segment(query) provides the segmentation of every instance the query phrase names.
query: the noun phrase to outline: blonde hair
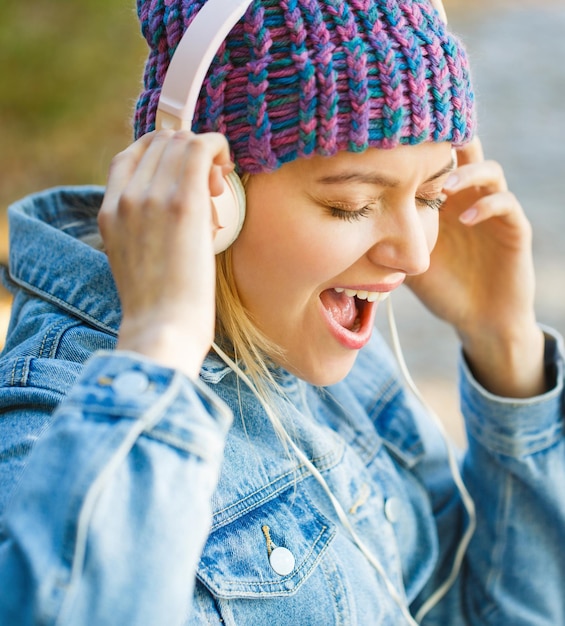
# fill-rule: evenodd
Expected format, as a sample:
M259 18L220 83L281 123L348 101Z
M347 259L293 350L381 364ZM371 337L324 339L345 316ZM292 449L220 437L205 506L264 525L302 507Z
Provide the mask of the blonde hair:
M273 375L271 369L277 357L282 357L284 353L282 348L273 342L261 332L244 306L238 294L233 271L231 247L216 257L216 340L212 345L212 349L236 375L238 380L243 382L257 398L262 406L289 460L293 449L298 458L302 458L291 435L294 431L292 419L289 423L287 411L289 402L283 389ZM239 409L241 420L245 426L246 417L240 402Z
M211 346L241 379L241 369L245 372L245 384L252 384L263 406L268 405L276 405L275 398L284 398L285 394L273 376L271 370L274 363L281 360L285 353L280 346L268 338L259 328L243 304L238 292L233 271L233 259L231 247L216 256L216 344L219 344L220 350L215 345ZM281 431L282 425L280 414L275 415L269 410L267 414L276 432L284 443L285 437ZM251 175L243 173L241 179L244 189L248 187ZM228 361L221 355L221 350L229 357Z
M277 357L282 357L282 349L263 334L257 326L241 301L237 289L233 272L231 247L216 257L216 341L225 352L246 371L247 376L252 380L257 389L263 391L262 395L269 391L274 391L273 386L277 387L270 371L270 366Z
M257 326L241 301L237 290L232 261L232 250L230 246L216 257L216 340L223 350L228 353L233 360L243 365L248 376L259 389L264 389L271 386L274 382L268 365L282 355L282 349L263 334ZM241 174L241 182L246 192L251 181L251 175L245 172Z

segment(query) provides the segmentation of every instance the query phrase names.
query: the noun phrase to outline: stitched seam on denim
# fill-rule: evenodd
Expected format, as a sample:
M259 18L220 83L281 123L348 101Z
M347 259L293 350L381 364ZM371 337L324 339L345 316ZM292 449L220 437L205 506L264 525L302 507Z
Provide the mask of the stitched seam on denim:
M323 575L334 601L334 616L340 621L336 621L336 626L351 626L351 610L349 598L355 596L346 587L343 578L340 573L340 568L337 566L335 554L332 554L332 558L327 558L321 561L319 566L320 570ZM341 601L338 595L338 585L341 591Z
M117 336L117 330L106 324L98 319L93 317L80 309L72 305L66 301L32 284L22 280L22 279L11 276L11 277L14 282L33 294L42 296L47 302L59 304L64 311L71 313L80 319L87 322L96 328L103 330L115 337Z
M47 341L50 334L53 330L53 326L50 326L46 333L44 334L43 335L41 343L39 348L38 355L40 358L44 357L44 354ZM60 327L61 322L57 323ZM48 357L51 355L49 354L46 356ZM57 326L56 324L55 327Z
M472 436L485 447L494 453L509 457L518 459L544 451L552 447L561 441L564 425L562 420L541 433L531 436L520 436L516 442L516 437L500 435L491 432L472 423L469 426L469 430Z
M60 399L64 398L65 394L61 392L60 383L57 381L52 384L47 384L43 377L39 383L35 382L31 386L29 383L29 376L32 363L37 357L18 357L15 360L11 370L9 386L16 388L24 388L30 390L44 390L56 395ZM10 407L0 407L0 413L6 409L10 410ZM36 406L36 402L31 402L28 406ZM23 406L19 404L17 406Z
M163 433L163 431L156 433L155 430L147 431L147 430L143 432L142 436L154 441L158 441L178 450L192 455L201 459L207 462L215 462L217 459L217 450L213 450L212 452L208 452L200 445L194 441L187 442L181 437Z
M220 522L213 522L211 528L212 531L222 527L243 515L269 501L294 482L298 483L310 476L308 469L303 465L298 465L287 472L281 475L269 482L264 484L262 487L238 500L228 506L214 512L213 519L215 519L230 509L237 508L237 511L225 518ZM311 460L319 471L326 471L336 466L343 457L344 448L333 462L334 450L320 457ZM258 500L254 500L251 504L242 509L239 509L243 502L257 496L265 491L266 495ZM273 491L268 491L268 488L278 483L282 483Z
M11 375L10 385L13 387L20 387L26 385L29 374L29 364L31 360L31 357L18 357L14 362ZM20 370L18 376L17 373L18 369Z
M254 596L264 590L275 588L278 595L290 595L294 593L296 589L307 577L302 573L308 565L307 571L311 571L315 568L325 551L323 547L311 564L309 560L314 552L317 545L321 542L325 535L329 534L324 544L328 546L335 533L331 531L330 527L326 525L322 525L319 532L315 537L303 559L301 565L293 570L291 574L286 576L281 576L279 580L258 582L257 580L231 579L222 578L222 582L239 587L229 593L238 593L239 597L246 597L247 594ZM301 578L291 589L280 589L281 585L296 578ZM241 590L241 586L251 586L260 591L245 591ZM201 561L199 569L211 572L210 568Z
M382 393L374 398L372 404L366 408L369 417L373 422L373 416L379 407L388 405L402 390L402 388L396 380L391 377L382 391Z
M350 429L355 435L352 441L348 443L367 467L377 455L382 446L382 439L374 427L374 423L369 414L367 414L370 421L373 426L374 431L374 445L369 447L366 443L366 439L360 431L353 426L357 421L334 395L328 389L322 388L318 388L321 396L322 391L347 418ZM340 438L342 438L341 434L337 433Z
M486 589L492 589L492 593L489 594L490 598L496 598L497 594L495 589L500 583L503 570L503 564L506 541L506 533L508 528L511 498L512 494L512 476L508 475L505 480L501 488L501 494L496 500L501 503L499 510L501 515L497 515L497 520L495 532L495 543L493 548L490 569L486 578ZM481 614L486 618L495 614L497 607L496 602L492 601L486 603Z
M61 320L60 324L53 325L48 333L44 337L40 351L39 356L43 356L42 351L45 345L47 339L49 336L50 346L48 353L48 358L56 358L56 354L65 333L71 329L81 325L80 320Z

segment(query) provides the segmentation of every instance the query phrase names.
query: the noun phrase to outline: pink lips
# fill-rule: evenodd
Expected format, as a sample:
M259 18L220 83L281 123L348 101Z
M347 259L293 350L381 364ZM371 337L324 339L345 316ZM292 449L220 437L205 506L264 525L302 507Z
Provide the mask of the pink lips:
M338 323L329 314L327 309L321 304L322 315L326 322L331 334L341 345L348 349L355 350L359 350L367 344L371 336L376 309L375 303L367 303L363 308L359 328L355 331L349 330Z
M405 280L406 276L402 275L399 279L389 283L366 284L342 285L334 285L333 288L337 288L341 287L345 289L349 289L359 291L363 291L385 293L391 292L398 288Z
M355 299L359 310L359 316L353 325L351 315L348 311L342 316L335 314L336 306L331 306L331 301L337 297L333 294L329 296L330 288L324 292L326 296L320 296L321 313L332 336L344 347L351 350L359 350L367 344L371 337L374 325L374 321L378 302ZM376 292L385 294L397 288L403 282L403 278L392 284L366 285L360 286L350 286L343 288L337 288L341 290L346 289L356 291ZM340 323L340 318L347 321L346 325Z

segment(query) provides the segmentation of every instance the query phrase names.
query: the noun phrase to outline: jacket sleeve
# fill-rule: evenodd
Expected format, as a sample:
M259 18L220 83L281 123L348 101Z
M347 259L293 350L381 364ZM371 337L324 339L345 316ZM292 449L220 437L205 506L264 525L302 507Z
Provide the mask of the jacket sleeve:
M524 400L499 398L489 393L474 380L463 360L461 367L461 406L467 427L468 449L463 459L462 476L476 507L477 527L467 552L458 580L447 596L421 623L427 625L462 624L476 626L508 624L515 626L552 626L565 623L565 560L562 549L565 541L565 444L562 347L560 338L546 332L546 370L551 389L544 395ZM449 516L455 521L457 507L446 506L443 511L444 519L440 526L440 564L451 564L454 548L448 527ZM460 526L461 518L459 514L454 527Z
M211 522L211 498L218 480L226 434L231 424L231 411L206 386L133 354L103 351L90 358L79 379L57 409L47 429L35 444L3 516L0 538L0 624L49 624L81 626L92 624L181 624L187 617L193 590L195 571ZM18 419L42 422L41 407L20 409Z

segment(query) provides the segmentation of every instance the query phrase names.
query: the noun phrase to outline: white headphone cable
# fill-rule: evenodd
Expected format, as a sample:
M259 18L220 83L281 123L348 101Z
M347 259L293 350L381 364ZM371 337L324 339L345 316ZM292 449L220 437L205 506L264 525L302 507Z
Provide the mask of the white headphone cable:
M403 599L387 575L380 561L372 553L357 534L341 505L318 470L291 438L278 417L262 398L249 378L229 356L213 342L212 347L221 359L242 379L255 396L267 414L276 431L287 441L299 459L321 486L331 502L340 520L364 555L381 577L391 597L399 607L410 626L417 626L423 618L448 592L458 575L468 546L476 528L476 516L474 503L462 479L453 447L440 419L424 398L410 374L403 355L393 311L391 297L387 302L388 323L394 352L402 374L409 388L426 410L436 425L446 447L450 471L468 516L468 524L457 548L452 568L448 577L432 594L419 609L415 619L411 616Z
M440 418L424 398L411 376L403 355L393 311L391 297L387 301L387 309L389 328L394 352L402 374L409 388L429 414L436 425L444 441L447 450L449 467L455 484L460 494L463 504L468 516L468 524L457 548L451 571L448 577L433 593L420 608L416 615L418 622L442 599L452 586L459 573L463 559L476 527L476 515L474 503L462 479L453 446Z
M326 481L317 468L289 436L279 418L259 394L252 382L236 363L218 346L213 342L212 347L218 355L245 383L256 397L267 414L277 433L283 436L300 460L307 468L310 473L318 482L328 497L339 519L351 536L354 542L372 566L378 572L386 587L388 592L401 611L407 622L411 626L419 626L417 621L410 615L406 602L390 580L382 564L358 536L341 504L333 494Z

